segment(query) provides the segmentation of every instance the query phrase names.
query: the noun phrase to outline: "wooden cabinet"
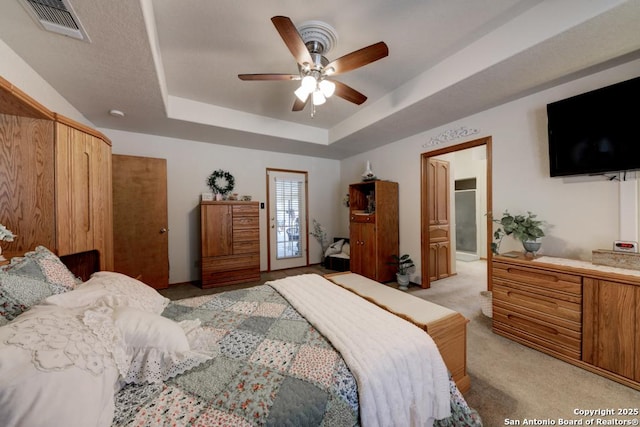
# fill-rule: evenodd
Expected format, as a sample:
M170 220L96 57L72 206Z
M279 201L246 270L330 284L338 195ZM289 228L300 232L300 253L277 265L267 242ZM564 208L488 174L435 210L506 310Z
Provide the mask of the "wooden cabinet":
M493 262L493 332L629 386L640 390L640 277L619 273L589 268L591 263L567 260L557 260L547 263L518 255L515 259L496 255Z
M55 146L56 160L56 216L65 219L56 223L58 255L62 256L97 249L100 254L100 270L113 270L112 203L111 176L111 147L103 140L85 129L80 128L65 120L65 122L56 121L56 142Z
M39 245L43 245L61 256L88 251L97 251L101 270L113 270L113 236L111 182L111 143L105 136L95 130L48 110L0 77L0 182L7 183L0 192L0 204L3 210L3 224L16 233L18 237L6 247L7 251L22 253L32 250Z
M350 267L351 271L380 282L385 282L395 280L395 269L389 263L393 261L392 254L399 255L398 191L398 184L394 182L377 180L361 183L351 184L349 188L350 204L350 230L351 258Z
M351 229L350 234L350 242L355 242L351 244L350 255L350 270L366 277L372 278L376 276L376 264L368 260L375 259L376 255L375 223L352 221L350 225ZM371 220L372 216L365 219Z
M252 281L260 279L259 215L259 202L223 202L201 202L201 286L205 288Z
M583 344L583 360L603 369L640 382L640 287L614 281L585 278L584 289L585 338Z
M451 274L450 213L450 171L449 162L441 160L430 158L427 167L427 200L429 224L429 280L433 281L447 277Z

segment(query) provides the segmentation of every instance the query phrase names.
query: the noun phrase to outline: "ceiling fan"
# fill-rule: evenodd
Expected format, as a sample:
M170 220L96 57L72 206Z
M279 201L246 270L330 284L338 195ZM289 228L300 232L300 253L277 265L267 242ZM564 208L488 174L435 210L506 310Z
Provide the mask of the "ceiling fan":
M301 25L298 30L289 17L277 16L270 19L298 64L299 74L238 74L239 79L246 81L282 81L301 80L301 85L295 92L296 97L293 106L292 111L302 111L311 99L312 109L311 117L315 115L315 107L324 103L326 99L334 94L348 101L359 105L366 101L367 97L351 87L331 77L351 71L388 56L388 46L382 41L350 53L330 62L324 55L332 48L337 39L334 29L327 24L319 21L310 21Z

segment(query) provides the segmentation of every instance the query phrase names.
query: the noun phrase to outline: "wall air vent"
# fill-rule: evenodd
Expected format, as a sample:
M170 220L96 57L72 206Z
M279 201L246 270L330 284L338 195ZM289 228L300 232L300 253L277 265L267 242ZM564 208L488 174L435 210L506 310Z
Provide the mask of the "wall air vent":
M81 23L68 0L19 0L27 11L37 23L39 23L45 30L60 34L80 40L90 42L90 40Z

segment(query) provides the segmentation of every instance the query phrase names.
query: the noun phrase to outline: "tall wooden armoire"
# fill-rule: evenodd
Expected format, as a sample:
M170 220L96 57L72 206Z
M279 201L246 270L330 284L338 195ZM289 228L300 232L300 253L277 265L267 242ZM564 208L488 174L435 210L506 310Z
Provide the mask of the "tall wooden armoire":
M259 202L206 201L201 203L201 287L207 288L245 282L256 281L260 279L259 203Z
M111 141L100 132L51 111L5 80L0 78L0 221L17 235L15 240L4 247L7 253L19 255L43 245L61 257L95 252L100 270L113 270L113 243Z
M395 267L390 264L393 260L391 255L399 255L399 220L398 197L398 183L388 181L376 180L358 183L349 185L350 217L350 235L351 255L350 266L351 272L356 273L380 282L386 282L395 280Z

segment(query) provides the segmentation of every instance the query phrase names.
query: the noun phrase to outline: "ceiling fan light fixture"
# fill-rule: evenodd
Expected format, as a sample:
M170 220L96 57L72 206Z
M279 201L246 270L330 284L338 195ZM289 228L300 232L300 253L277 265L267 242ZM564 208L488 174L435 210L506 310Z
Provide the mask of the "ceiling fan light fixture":
M326 102L326 98L320 90L314 90L312 100L314 105L316 106L324 104Z
M318 86L324 97L328 98L332 96L334 94L335 90L335 85L336 84L331 81L327 80L322 80L319 84Z
M294 93L299 100L305 103L310 93L305 87L301 86L296 90L295 89Z
M311 93L316 87L317 82L315 78L311 75L307 75L302 79L301 83L301 87L306 89L308 93Z

